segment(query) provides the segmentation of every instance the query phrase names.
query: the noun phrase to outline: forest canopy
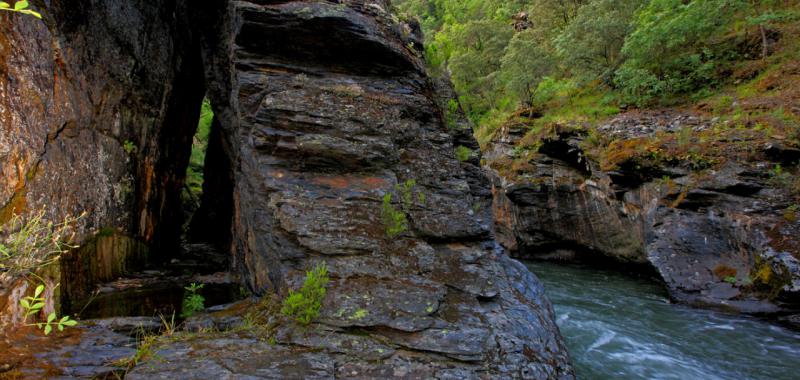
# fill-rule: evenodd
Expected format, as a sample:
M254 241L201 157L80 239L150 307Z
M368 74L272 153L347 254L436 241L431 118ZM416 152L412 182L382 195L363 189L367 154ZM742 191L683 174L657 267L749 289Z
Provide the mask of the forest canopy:
M395 5L402 16L419 20L426 37L426 57L433 73L450 75L469 118L481 126L519 109L534 109L548 102L556 93L583 93L588 88L600 95L592 112L612 112L619 107L640 107L674 103L707 95L724 84L737 62L765 59L770 52L775 26L798 20L797 1L764 0L395 0Z

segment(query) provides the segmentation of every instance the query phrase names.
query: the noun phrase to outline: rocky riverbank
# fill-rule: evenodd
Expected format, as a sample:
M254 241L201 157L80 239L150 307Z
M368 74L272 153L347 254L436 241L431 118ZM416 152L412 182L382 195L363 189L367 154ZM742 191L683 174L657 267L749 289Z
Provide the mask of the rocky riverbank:
M720 120L689 110L628 111L592 128L556 126L528 151L519 151L519 143L529 131L523 116L510 121L495 137L484 158L494 172L495 213L499 238L517 257L543 259L576 260L643 265L652 268L676 300L696 305L759 314L772 314L795 320L800 289L799 240L800 226L797 221L796 173L800 150L778 139L765 140L743 134L720 132ZM599 142L595 131L606 136Z

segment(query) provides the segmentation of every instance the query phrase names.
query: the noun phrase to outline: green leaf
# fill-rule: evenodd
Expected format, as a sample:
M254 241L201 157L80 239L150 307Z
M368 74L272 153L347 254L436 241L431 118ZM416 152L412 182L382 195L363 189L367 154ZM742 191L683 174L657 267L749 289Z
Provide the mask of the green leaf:
M0 2L0 8L10 8L10 4L6 2Z
M71 320L71 319L64 322L63 321L63 325L68 326L76 326L78 322L75 320Z
M49 334L52 330L52 326L48 324L44 326L44 333L45 335L49 335Z
M28 1L27 0L23 0L21 1L17 1L14 5L14 9L17 10L22 10L28 7L29 5Z
M68 320L69 320L69 316L63 316L59 322L60 323L62 323Z
M22 299L21 298L20 303L24 309L30 309L30 304L27 299Z
M52 321L56 319L56 314L54 313L50 313L47 318L47 323L51 323Z
M37 302L30 306L30 309L36 311L41 310L45 306L44 302Z
M40 13L30 10L25 10L21 12L27 14L28 14L40 19L42 19L42 17Z
M59 331L63 331L64 329L64 325L60 323L57 326Z
M34 298L35 297L37 297L44 291L45 287L44 285L39 285L35 290Z

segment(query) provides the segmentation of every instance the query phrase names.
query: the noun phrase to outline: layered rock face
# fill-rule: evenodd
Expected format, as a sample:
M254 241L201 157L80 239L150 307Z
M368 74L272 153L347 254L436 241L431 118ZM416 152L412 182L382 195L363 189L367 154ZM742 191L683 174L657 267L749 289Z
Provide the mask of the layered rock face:
M275 363L275 374L308 378L352 377L471 378L571 378L566 353L539 283L521 264L506 257L490 235L489 185L485 177L475 177L475 163L460 163L454 156L453 136L448 130L421 61L402 35L403 27L392 20L387 3L356 1L350 3L290 1L286 2L233 2L224 23L232 28L229 45L218 44L230 53L230 65L220 64L213 73L221 91L212 93L232 168L234 214L232 243L237 265L253 290L264 294L298 287L308 269L320 262L327 263L332 279L322 308L321 323L304 330L286 326L279 328L276 347L266 356L253 351L254 359ZM207 348L192 345L188 354L167 358L174 365L150 371L145 365L133 372L144 379L157 374L169 377L197 364L192 356L206 356ZM388 235L387 207L405 215L408 224L395 236ZM232 371L255 375L258 369L247 366ZM300 354L296 367L287 367L287 358Z
M45 15L43 20L3 12L0 39L3 79L0 83L0 224L5 224L16 214L28 216L43 213L46 220L57 221L87 213L76 225L77 242L93 241L96 233L103 231L102 235L81 251L62 260L62 292L84 293L97 281L109 280L142 263L146 253L145 244L155 248L165 257L177 246L180 224L180 193L191 140L203 94L203 72L199 52L188 27L185 9L181 1L125 1L75 2L32 2Z
M495 210L499 240L519 257L638 264L653 268L675 299L689 303L755 313L796 312L800 279L798 260L797 223L784 213L793 201L769 171L781 162L791 170L794 152L773 144L763 147L765 161L730 161L715 169L698 175L680 166L652 168L624 165L614 171L603 171L596 162L586 157L582 148L583 133L565 128L555 137L545 140L524 174L513 177L495 174ZM625 140L686 124L703 129L702 122L692 117L674 117L670 123L663 122L663 116L630 120L624 115L605 126L607 132ZM498 136L485 156L490 163L509 156L515 143L525 133L508 125Z
M129 378L174 378L254 376L297 378L572 378L572 371L549 304L537 279L522 265L508 257L491 235L490 184L478 167L478 157L462 164L454 156L454 144L477 147L467 130L448 130L435 88L425 74L413 29L394 20L384 1L215 1L187 6L181 2L107 1L88 6L54 3L47 27L32 27L53 51L28 45L27 29L11 33L39 77L17 84L60 106L30 116L28 102L3 96L19 116L56 118L29 121L30 130L14 129L10 136L30 142L18 171L3 157L3 175L16 178L15 186L4 184L5 210L35 210L34 204L53 206L54 216L70 210L91 212L83 231L104 227L162 248L178 236L179 194L200 102L206 87L218 117L209 149L203 210L194 226L229 244L237 271L256 294L281 294L300 285L307 269L325 261L332 277L318 323L304 329L288 323L277 328L274 347L236 333L167 346L154 361L132 369ZM36 53L51 66L39 68ZM130 182L131 192L114 190Z

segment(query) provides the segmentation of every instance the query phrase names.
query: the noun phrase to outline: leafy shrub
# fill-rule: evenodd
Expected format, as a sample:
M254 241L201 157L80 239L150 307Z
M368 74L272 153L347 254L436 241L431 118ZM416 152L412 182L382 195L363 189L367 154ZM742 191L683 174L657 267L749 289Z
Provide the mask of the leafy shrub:
M654 74L648 70L629 66L624 66L617 71L614 81L616 85L621 88L623 100L641 107L646 105L665 93L665 84Z
M20 300L21 307L25 310L24 319L26 321L32 316L38 315L45 306L46 300L44 296L45 285L39 285L35 290L33 296L27 296ZM35 326L43 331L45 335L49 335L53 330L54 327L61 331L63 331L65 327L71 327L77 325L77 321L73 320L68 316L63 316L60 320L54 312L53 312L49 314L44 322L39 322L27 324L29 326Z
M532 30L527 30L517 34L511 39L501 60L501 73L500 77L508 94L511 94L525 106L530 107L534 106L534 98L540 83L555 68L555 61L547 50L545 41L542 41L540 36L535 35Z
M399 209L393 205L393 193L387 193L383 198L381 214L386 230L388 236L393 237L408 230L409 226L408 220L406 215L417 202L423 203L427 200L423 192L415 190L417 184L416 180L412 179L395 186L394 190L399 196Z
M192 146L190 159L186 174L186 187L189 193L188 195L190 199L196 202L200 197L202 193L202 188L204 180L203 175L206 154L211 133L212 123L213 125L214 113L210 101L206 98L202 104L200 117L195 135L192 141Z
M321 306L326 294L326 286L329 281L327 265L323 262L315 266L311 271L307 271L302 288L298 291L290 291L288 296L283 302L281 313L301 324L306 325L310 324L320 314Z
M193 283L184 288L186 291L182 303L181 317L187 318L205 309L205 298L198 293L204 286L204 284L199 284Z

